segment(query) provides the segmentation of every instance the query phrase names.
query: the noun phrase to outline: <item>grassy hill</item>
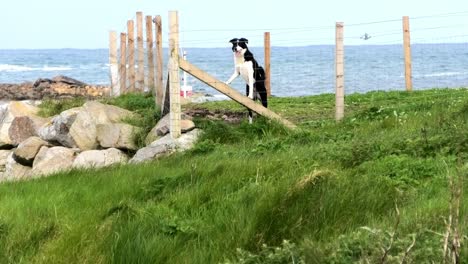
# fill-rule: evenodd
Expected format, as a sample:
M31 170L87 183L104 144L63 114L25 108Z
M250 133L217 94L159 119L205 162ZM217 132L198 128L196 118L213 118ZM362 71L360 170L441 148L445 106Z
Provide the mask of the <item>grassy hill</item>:
M460 263L468 262L466 198L463 183L468 173L468 89L441 89L415 92L374 92L347 96L345 119L338 123L334 121L334 95L291 98L271 98L270 108L300 126L297 130L291 131L263 118L256 118L252 126L243 121L236 125L201 117L194 122L206 132L194 149L142 165L127 165L97 170L73 171L31 181L0 184L0 263L445 263L457 252ZM141 112L146 117L137 122L149 128L156 114L150 103L152 98L128 96L110 102ZM202 109L230 115L245 113L244 109L232 102L215 102L197 105L187 105L186 109Z

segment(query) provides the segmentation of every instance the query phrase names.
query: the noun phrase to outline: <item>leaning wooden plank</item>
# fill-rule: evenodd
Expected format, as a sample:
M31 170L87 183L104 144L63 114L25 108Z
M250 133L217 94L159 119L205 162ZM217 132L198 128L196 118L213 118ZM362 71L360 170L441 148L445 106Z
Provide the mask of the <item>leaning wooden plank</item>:
M287 127L293 129L297 127L292 123L270 110L255 102L232 88L228 85L195 66L187 61L182 59L179 56L179 67L184 71L210 86L246 107L259 114L268 118L276 120L281 123Z

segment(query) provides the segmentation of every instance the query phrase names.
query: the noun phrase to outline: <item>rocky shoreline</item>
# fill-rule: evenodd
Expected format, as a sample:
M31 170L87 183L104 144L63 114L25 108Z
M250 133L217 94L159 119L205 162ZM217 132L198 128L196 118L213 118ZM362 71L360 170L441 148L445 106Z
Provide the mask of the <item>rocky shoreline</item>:
M6 101L15 100L40 100L48 98L60 99L65 98L70 98L78 96L82 96L88 98L98 98L108 96L110 95L110 87L97 85L90 85L66 76L59 75L51 79L41 78L33 82L27 82L16 84L0 83L0 100Z

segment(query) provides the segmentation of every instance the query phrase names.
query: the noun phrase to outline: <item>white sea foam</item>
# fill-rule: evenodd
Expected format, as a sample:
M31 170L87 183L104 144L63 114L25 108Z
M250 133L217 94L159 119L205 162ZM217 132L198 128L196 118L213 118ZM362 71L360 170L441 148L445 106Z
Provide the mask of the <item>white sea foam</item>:
M19 65L5 64L0 64L0 72L17 72L38 71L69 71L73 69L72 67L64 66L48 66L46 65L42 67L31 67Z
M29 71L33 70L33 68L24 66L16 65L4 64L0 64L0 72L14 72Z
M65 66L57 66L55 67L45 66L42 68L38 68L38 70L47 71L69 71L73 69L73 68Z
M464 75L468 73L460 72L434 72L436 73L431 73L423 75L423 77L438 77L449 76Z
M417 74L413 75L413 77L418 78L437 77L445 77L461 75L468 75L468 72L435 72L433 73L421 74ZM401 78L405 78L406 77L402 74L401 74L397 77Z

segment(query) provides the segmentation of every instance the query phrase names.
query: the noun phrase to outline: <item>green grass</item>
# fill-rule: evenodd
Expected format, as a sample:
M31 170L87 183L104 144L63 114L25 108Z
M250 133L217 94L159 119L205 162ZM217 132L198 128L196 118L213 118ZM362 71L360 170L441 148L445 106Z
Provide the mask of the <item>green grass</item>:
M118 166L100 170L74 171L28 182L4 183L0 185L0 263L294 263L358 263L363 262L380 263L383 248L388 247L397 217L395 203L400 211L400 223L386 263L398 263L415 236L416 242L406 259L412 263L442 263L443 235L446 229L444 221L449 215L449 177L466 179L468 172L465 165L468 155L468 91L462 88L411 92L375 92L346 96L346 118L341 122L334 122L333 95L292 98L271 98L271 109L299 125L296 131L288 130L274 122L258 117L251 126L245 122L231 125L218 121L200 119L195 123L205 131L194 149L146 164ZM114 103L151 116L152 98L135 96L115 99ZM215 102L185 107L245 113L243 108L228 102ZM467 235L466 200L463 195L460 217L460 234ZM468 261L468 248L463 240L461 251L461 263Z
M82 106L86 101L86 99L82 97L76 97L76 98L57 100L51 99L47 99L42 102L39 108L39 113L38 111L39 116L46 117L50 117L58 114L68 109Z

